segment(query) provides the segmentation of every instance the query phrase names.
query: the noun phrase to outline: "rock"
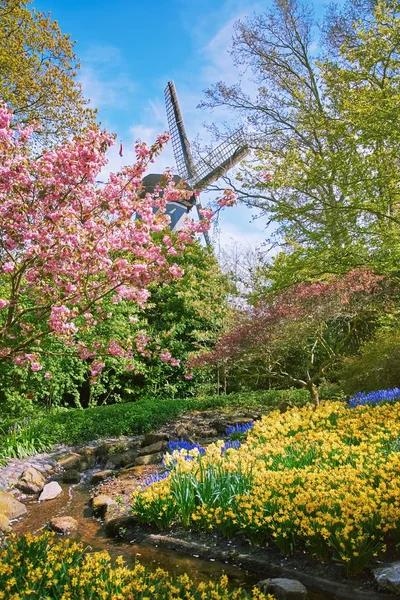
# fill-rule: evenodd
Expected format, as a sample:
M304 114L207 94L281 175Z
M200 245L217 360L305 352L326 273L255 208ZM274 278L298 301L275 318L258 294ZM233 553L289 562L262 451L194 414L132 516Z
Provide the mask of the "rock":
M95 450L92 448L86 448L80 452L83 458L83 462L85 465L84 469L85 468L91 467L95 465L97 460L96 457ZM82 465L81 468L82 470Z
M40 503L40 501L45 501L53 499L57 497L62 494L62 489L58 482L54 481L52 481L44 486L43 490L38 499Z
M57 465L58 467L63 469L66 470L77 469L77 470L81 469L81 465L82 457L81 455L76 453L72 453L72 454L67 455L58 460Z
M195 443L193 439L188 432L186 427L181 424L180 423L176 429L176 433L178 438L189 442L190 443Z
M28 494L35 494L40 492L43 490L45 483L45 479L43 475L38 470L33 467L29 467L24 470L22 474L19 478L15 486L22 491Z
M277 411L278 410L282 413L284 413L288 411L289 409L293 408L293 404L290 401L284 400L282 401L281 401L277 407Z
M213 420L210 424L211 427L215 429L218 433L218 434L222 434L225 433L226 429L230 426L231 422L229 422L225 419L220 418Z
M134 464L136 466L146 465L157 464L161 462L162 458L162 453L158 453L154 454L147 455L141 456L139 456L135 459Z
M92 506L94 514L98 517L104 517L106 514L109 506L118 504L114 500L108 496L104 495L95 496L92 500Z
M248 424L253 422L253 418L249 417L242 417L240 418L235 418L232 422L233 425L241 425Z
M113 470L102 470L92 474L91 483L95 484L99 483L112 476L114 472Z
M149 446L160 441L168 441L170 440L170 436L168 434L164 433L148 433L150 434L146 434L141 445L144 447Z
M18 501L12 494L5 492L0 492L0 513L6 517L10 520L12 520L26 514L27 510L25 505Z
M400 595L400 561L388 564L383 567L377 568L373 570L374 577L380 589L389 592L393 594Z
M132 526L136 524L134 517L129 515L123 515L108 519L105 523L104 527L106 534L112 537L123 537L125 533L127 528Z
M277 600L303 600L307 598L307 590L303 584L298 580L282 578L274 578L272 579L267 579L259 582L257 586L262 592L273 594Z
M9 523L9 519L3 514L0 514L0 534L10 533L12 529Z
M163 440L154 443L148 446L142 447L139 453L139 456L148 455L161 452L167 448L168 444L168 442Z
M52 519L49 523L49 528L57 533L63 534L67 534L73 531L77 531L78 524L77 520L72 517L68 516L64 516L60 517L56 517Z
M76 470L69 470L64 473L62 473L60 477L62 482L72 484L79 483L81 479L81 475L80 471Z
M124 467L128 465L128 464L132 464L135 459L137 455L137 451L133 450L129 450L131 451L127 451L110 455L108 460L105 466L105 469L114 469Z

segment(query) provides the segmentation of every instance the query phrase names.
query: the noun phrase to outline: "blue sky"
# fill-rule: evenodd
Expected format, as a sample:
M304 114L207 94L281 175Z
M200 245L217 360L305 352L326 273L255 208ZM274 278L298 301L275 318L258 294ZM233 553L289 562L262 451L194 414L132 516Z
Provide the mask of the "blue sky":
M104 0L34 0L33 5L36 9L51 12L52 18L58 21L62 31L76 41L76 52L81 61L80 79L86 95L99 110L99 118L108 130L116 132L124 144L124 157L120 160L117 147L110 152L110 168L115 171L123 164L133 160L133 144L137 138L151 143L157 134L167 129L163 92L168 79L175 81L189 139L193 140L198 135L208 139L202 123L221 120L225 115L197 109L207 87L218 80L235 81L237 74L228 51L235 21L260 10L265 3L258 4L249 0ZM235 243L257 245L265 238L264 225L260 220L252 222L252 212L245 207L240 206L224 211L220 221L220 233L214 235L215 243L224 246ZM172 149L168 147L157 166L159 171L166 166L174 166ZM206 203L208 194L203 193L201 202Z

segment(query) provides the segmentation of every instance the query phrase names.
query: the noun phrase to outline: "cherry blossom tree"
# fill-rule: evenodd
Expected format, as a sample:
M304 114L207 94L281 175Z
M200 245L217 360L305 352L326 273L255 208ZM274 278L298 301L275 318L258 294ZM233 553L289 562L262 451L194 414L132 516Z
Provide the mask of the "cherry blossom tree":
M168 140L168 134L160 135L154 145L136 144L136 163L110 176L105 185L98 185L97 178L107 162L106 151L114 142L113 136L101 131L92 131L36 158L29 154L29 142L34 126L11 129L12 113L5 107L0 107L0 362L9 361L28 366L34 371L42 371L41 357L46 351L48 339L56 338L83 359L89 359L91 376L96 377L105 365L101 357L107 354L124 358L128 369L135 353L146 353L148 339L141 334L129 336L126 340L108 340L106 346L100 337L80 335L96 330L96 325L110 318L113 310L103 311L104 299L111 299L111 307L124 299L143 309L150 294L148 287L152 282L167 283L184 275L183 269L171 261L171 257L184 252L196 235L209 227L209 214L199 224L189 220L186 228L179 232L173 245L168 234L169 217L165 213L166 202L192 195L188 189L176 187L169 172L164 173L164 183L151 194L145 192L142 185L143 174ZM160 359L174 364L175 358L165 349Z

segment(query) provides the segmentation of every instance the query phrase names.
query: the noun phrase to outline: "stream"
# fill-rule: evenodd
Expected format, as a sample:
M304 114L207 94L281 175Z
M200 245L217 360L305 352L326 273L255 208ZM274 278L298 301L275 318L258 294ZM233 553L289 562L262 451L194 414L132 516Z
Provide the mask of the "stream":
M62 484L63 493L55 499L40 503L35 499L27 497L24 501L28 511L24 518L13 525L13 531L18 534L23 534L29 532L36 533L45 528L50 519L61 516L70 516L78 520L78 533L74 537L94 550L107 550L112 558L122 555L128 566L132 566L136 561L151 569L162 568L175 575L186 573L196 582L219 579L224 572L228 576L231 587L242 587L249 590L261 579L267 578L266 574L259 575L228 564L224 564L213 559L207 560L188 555L184 555L168 549L155 547L146 543L135 544L122 539L115 539L107 537L104 533L100 521L93 516L90 506L90 486L84 482L72 485ZM309 590L309 600L339 600L338 596L318 593Z

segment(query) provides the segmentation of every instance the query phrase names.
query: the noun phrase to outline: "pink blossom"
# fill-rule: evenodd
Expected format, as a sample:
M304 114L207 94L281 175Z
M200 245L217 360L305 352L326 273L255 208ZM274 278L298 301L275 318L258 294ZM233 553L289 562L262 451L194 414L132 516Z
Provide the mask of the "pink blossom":
M0 298L0 310L8 306L9 305L9 301L8 301L4 299Z
M52 374L51 373L47 371L44 375L44 377L48 379L52 378Z
M184 270L180 267L178 265L174 264L169 268L169 272L171 273L173 277L178 278L179 278L183 277L184 273Z
M218 205L221 207L227 206L231 206L230 207L235 205L237 200L236 195L233 191L229 189L225 189L223 193L223 197L221 198L217 198Z
M8 273L13 272L15 267L14 263L10 262L5 262L7 263L3 264L2 270L6 273Z
M171 358L170 361L171 366L179 366L179 365L181 361L179 359Z
M39 363L35 361L34 361L32 362L31 363L31 370L34 371L39 371L43 369L43 366Z
M193 379L194 375L193 372L189 372L184 375L184 377L186 380L190 380Z
M160 353L160 360L163 362L168 362L171 360L172 356L169 351L165 350L164 351Z

